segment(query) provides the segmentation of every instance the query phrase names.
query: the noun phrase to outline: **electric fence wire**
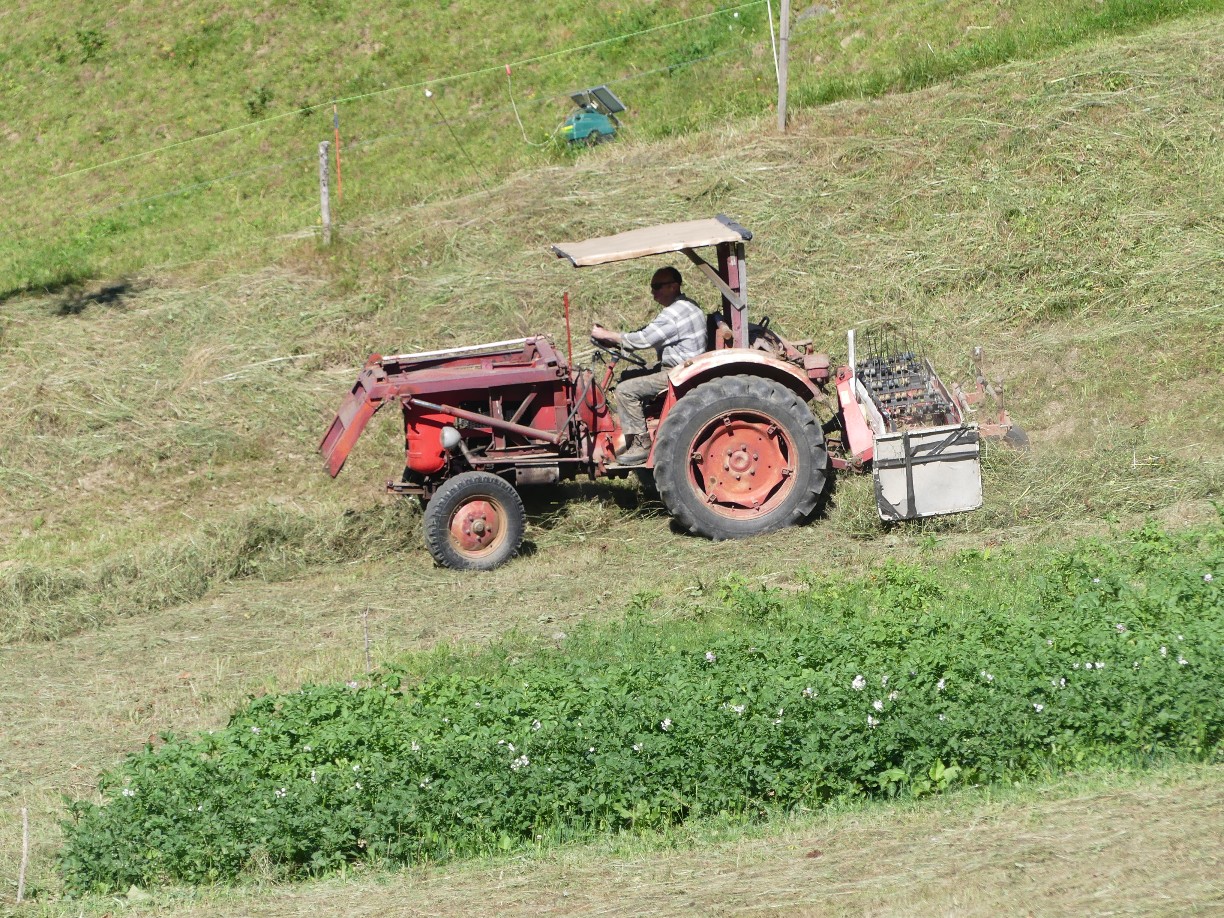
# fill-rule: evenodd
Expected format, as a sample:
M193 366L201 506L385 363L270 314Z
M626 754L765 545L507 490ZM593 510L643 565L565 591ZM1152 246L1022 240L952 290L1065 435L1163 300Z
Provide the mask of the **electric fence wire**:
M117 202L101 204L91 209L78 211L71 215L79 219L100 216L120 209L148 204L167 198L184 195L219 184L254 175L279 170L291 165L317 161L317 155L313 153L305 156L297 156L246 169L238 170L222 175L141 197L124 199ZM61 224L62 220L23 223L15 227L15 232L45 228Z
M699 57L607 81L607 85L613 86L666 72L672 72L694 64L723 57L742 51L751 52L759 50L764 47L764 42L758 42ZM364 151L377 145L393 140L418 139L419 130L408 132L384 135L350 144L350 151ZM542 106L560 100L569 98L568 92L538 97L522 104L526 106ZM452 123L460 123L487 120L487 115L483 110L479 110L461 119L452 119ZM433 128L440 127L439 123L430 123L425 126ZM481 185L481 191L488 191L487 186ZM350 232L355 230L350 226Z
M101 216L124 208L137 206L176 196L185 195L223 183L304 163L317 161L316 153L293 157L248 169L238 170L219 176L148 195L105 204L73 214L78 219ZM689 66L729 56L744 51L753 51L763 47L763 42L749 44L607 81L609 85L619 85L662 73L671 73ZM351 155L393 140L415 139L419 142L419 127L411 131L384 135L359 141L350 141L347 147ZM435 129L452 124L462 124L487 119L487 112L480 110L472 114L447 121L443 115L439 122L426 122L420 126ZM63 220L31 221L10 228L11 232L18 233L59 225ZM523 105L542 106L569 97L564 93L556 93L529 100ZM563 123L550 136L550 140L561 130ZM548 143L532 143L528 141L531 146L544 146Z
M779 86L781 82L781 77L780 66L775 35L771 0L766 0L771 45L775 69L775 76Z
M564 127L564 121L541 142L534 142L528 139L514 96L511 72L511 65L506 65L507 89L513 112L523 138L524 142L533 147L543 147L550 144Z
M764 47L763 42L742 45L739 49L732 49L645 71L608 81L608 85L618 85L661 73L674 71L698 63L727 56L739 50L756 51ZM157 267L161 270L177 270L198 265L225 260L246 247L245 243L200 257L162 264ZM388 141L419 138L419 128L412 131L385 135L348 144L350 152L363 152ZM262 171L270 171L290 164L315 161L315 154L291 158L263 167ZM569 97L564 93L557 93L526 101L525 105L540 106ZM485 111L477 111L469 115L452 121L458 124L487 119ZM204 186L240 177L239 172L196 184ZM575 353L575 359L581 361L590 359L597 349L592 348ZM313 212L318 204L312 203L294 212L300 217ZM193 190L193 185L152 197L164 197ZM286 238L283 232L257 237L265 243L276 238ZM103 209L102 213L128 206L135 202L125 201ZM487 194L487 188L483 186L479 191L470 193L456 200L465 200L475 194ZM427 200L406 206L408 210L427 206ZM427 127L438 129L439 123L426 123ZM290 237L299 237L300 233L294 232ZM256 173L262 169L249 170Z
M738 47L637 73L606 81L608 86L615 86L631 82L635 80L667 72L674 72L695 64L721 58L740 52L758 50L764 46L762 42L751 44L744 44ZM349 142L348 149L353 150L372 147L393 140L414 139L418 134L420 129L415 127L412 131L381 135L361 141ZM520 103L524 107L540 107L570 98L567 92L554 92ZM450 124L462 124L472 122L486 121L489 116L484 107L480 107L471 114L458 118L449 118ZM435 129L445 126L442 121L425 123L421 126Z
M72 215L78 218L102 215L125 208L153 202L160 199L186 194L226 182L299 164L317 162L317 155L313 152L307 155L292 157L249 169L238 170L222 175L141 197L122 199L116 202L102 204L88 210L78 211ZM444 121L426 121L412 131L385 135L361 141L350 141L347 148L351 152L392 140L419 139L420 127L435 129L443 127ZM28 230L48 228L62 224L62 219L41 221L28 221L11 228L14 233ZM451 119L455 123L464 123L488 118L484 112L479 111L474 114L457 119ZM549 98L540 101L548 102L553 100Z
M445 116L442 112L432 91L426 88L425 95L433 104L435 109L445 125L452 139L463 155L466 158L474 173L478 182L483 185L484 180L478 167L459 139L450 122L446 120Z
M469 71L331 100L311 105L256 121L223 129L163 146L127 155L53 176L53 180L63 179L109 167L131 160L159 154L183 146L201 142L239 131L248 130L296 115L304 115L319 109L417 88L427 88L494 72L507 65L499 64ZM736 6L723 8L670 23L666 23L588 43L511 62L509 67L523 66L560 56L589 50L665 29L674 28L717 16L733 13L763 4L768 0L751 0Z

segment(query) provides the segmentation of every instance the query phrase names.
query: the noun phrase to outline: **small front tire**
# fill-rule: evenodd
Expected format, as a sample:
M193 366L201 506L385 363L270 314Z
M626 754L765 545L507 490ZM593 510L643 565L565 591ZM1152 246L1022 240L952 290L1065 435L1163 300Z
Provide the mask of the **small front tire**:
M441 566L457 570L491 570L511 559L521 547L526 521L526 513L518 491L504 479L491 473L471 471L454 476L440 486L426 507L423 522L426 545L436 562Z

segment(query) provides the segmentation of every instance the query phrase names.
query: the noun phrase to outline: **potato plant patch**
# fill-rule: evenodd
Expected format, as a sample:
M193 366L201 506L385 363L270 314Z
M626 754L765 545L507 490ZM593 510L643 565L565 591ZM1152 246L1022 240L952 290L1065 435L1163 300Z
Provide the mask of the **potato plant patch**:
M813 573L799 590L767 589L733 577L705 588L682 620L653 621L638 603L619 624L579 631L559 649L537 649L514 637L486 650L420 656L359 681L252 699L221 730L194 737L165 737L101 778L99 799L72 802L60 864L67 889L77 894L160 884L235 881L256 866L289 878L317 874L349 863L406 864L552 845L605 832L651 829L714 813L753 818L842 798L932 794L960 784L1012 780L1090 765L1165 760L1219 761L1224 745L1220 674L1224 669L1224 531L1219 526L1171 534L1153 524L1113 538L1021 556L964 551L939 568L886 563L860 579Z

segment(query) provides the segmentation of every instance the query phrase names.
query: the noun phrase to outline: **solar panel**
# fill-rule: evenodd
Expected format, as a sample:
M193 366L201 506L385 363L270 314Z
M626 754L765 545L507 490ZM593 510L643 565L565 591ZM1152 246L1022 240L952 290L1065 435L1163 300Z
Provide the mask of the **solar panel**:
M614 114L625 111L625 106L606 85L601 85L588 90L589 94L594 98L605 114Z
M592 88L571 93L570 98L580 108L592 108L607 115L614 115L626 110L625 106L605 84Z

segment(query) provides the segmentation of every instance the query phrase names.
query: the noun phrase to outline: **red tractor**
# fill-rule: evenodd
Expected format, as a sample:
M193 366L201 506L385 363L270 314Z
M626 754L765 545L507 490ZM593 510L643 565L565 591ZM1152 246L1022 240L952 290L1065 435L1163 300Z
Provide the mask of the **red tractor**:
M977 508L981 502L977 427L963 423L962 403L950 396L928 363L902 342L884 341L894 353L872 353L855 371L854 334L850 333L851 365L832 372L828 357L748 320L745 250L752 233L722 215L552 247L577 268L682 251L721 294L721 309L710 316L709 350L671 371L668 386L647 414L653 447L643 466L618 466L614 452L624 439L608 400L617 361L637 358L614 350L599 373L559 353L550 338L540 336L406 355L369 358L319 446L331 476L337 475L368 421L385 404L398 401L404 417L406 461L401 480L387 484L392 492L419 496L424 502L425 541L437 563L450 568L489 570L513 557L521 543L527 518L517 489L569 479L637 475L653 482L669 512L685 529L712 539L741 538L800 523L814 513L832 468L874 466L881 517L903 519ZM809 404L827 397L831 383L837 396L832 419L823 424ZM713 264L696 250L714 247Z

